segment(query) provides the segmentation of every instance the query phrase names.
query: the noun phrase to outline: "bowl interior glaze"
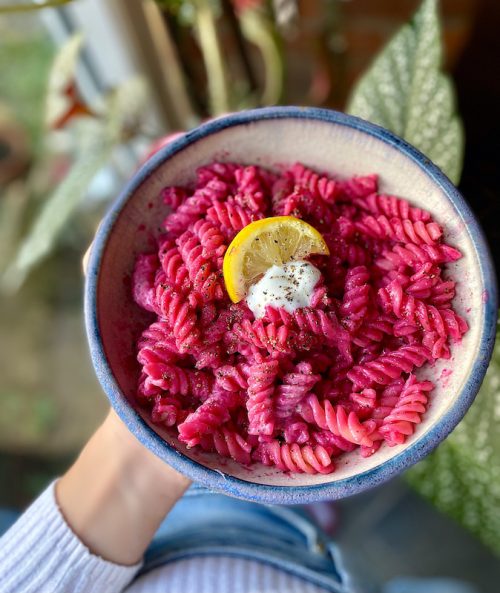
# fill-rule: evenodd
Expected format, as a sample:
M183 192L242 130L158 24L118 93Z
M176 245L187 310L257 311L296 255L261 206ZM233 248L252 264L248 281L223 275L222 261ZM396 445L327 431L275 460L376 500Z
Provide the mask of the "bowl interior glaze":
M136 173L101 225L95 240L90 260L86 288L86 321L92 357L99 378L112 404L132 431L144 444L177 469L209 487L242 497L265 502L298 502L346 496L376 485L415 463L436 446L455 426L471 404L484 375L491 352L495 330L496 288L489 254L480 230L469 208L447 178L420 153L387 131L357 119L326 110L290 108L271 108L231 115L205 124L164 148ZM131 275L137 254L154 250L156 237L167 210L157 197L163 186L191 184L196 168L215 160L254 164L277 169L298 161L342 178L373 173L379 174L379 191L407 198L414 205L427 209L444 228L447 242L461 250L463 258L448 267L448 275L458 281L454 307L468 321L470 328L461 344L452 346L452 359L438 362L416 374L433 379L436 384L426 418L404 445L393 447L384 446L372 457L363 460L356 452L339 459L336 471L330 475L286 474L261 465L246 468L212 454L189 450L177 440L173 431L164 430L150 422L147 411L137 407L134 400L139 368L135 358L135 345L138 335L152 317L140 310L131 297Z

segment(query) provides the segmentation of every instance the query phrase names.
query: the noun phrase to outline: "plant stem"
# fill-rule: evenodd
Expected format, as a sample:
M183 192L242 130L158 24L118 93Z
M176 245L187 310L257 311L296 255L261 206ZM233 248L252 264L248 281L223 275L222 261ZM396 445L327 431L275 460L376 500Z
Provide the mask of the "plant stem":
M138 1L130 0L124 3L131 18L132 29L138 36L138 41L144 52L147 66L151 68L153 76L161 82L161 99L167 113L171 129L188 129L198 123L198 116L194 110L188 93L183 69L179 59L179 53L172 38L167 24L163 19L159 8L156 3L151 0ZM135 17L137 24L133 26ZM138 29L140 23L142 28Z
M234 6L230 0L221 0L221 2L224 12L232 31L242 64L249 90L252 94L257 90L258 86L256 78L245 41L241 29L240 23L235 13Z
M216 116L227 112L231 109L230 104L228 87L224 61L218 37L214 15L211 9L209 0L195 0L196 12L196 26L200 45L207 74L211 116Z
M285 75L284 70L285 66L272 24L260 10L254 9L247 9L242 13L241 18L242 29L245 37L259 49L264 63L265 75L265 82L261 100L261 105L273 105L279 103L283 92L284 78Z
M192 29L179 24L177 17L168 10L161 10L163 20L166 28L170 33L173 43L177 50L177 56L184 75L186 87L186 91L190 98L198 116L203 117L206 113L206 97L201 84L199 84L199 73L195 66L198 59L198 55L193 57L193 52L199 53L199 48L194 38Z

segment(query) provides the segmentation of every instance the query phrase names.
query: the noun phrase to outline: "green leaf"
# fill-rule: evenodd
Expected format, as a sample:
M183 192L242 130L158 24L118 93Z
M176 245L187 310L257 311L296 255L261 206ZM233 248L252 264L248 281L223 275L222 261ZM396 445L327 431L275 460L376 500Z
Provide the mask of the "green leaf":
M85 125L80 136L81 144L79 155L68 174L56 190L45 202L30 231L21 244L20 248L14 261L7 269L2 278L2 285L5 291L16 291L24 280L31 269L50 252L58 236L77 206L85 196L89 185L94 176L108 160L115 142L105 135L103 127Z
M347 108L348 112L389 129L418 148L445 172L454 183L458 183L462 167L464 138L461 121L456 111L454 91L451 79L440 71L442 58L441 35L436 0L424 0L410 23L404 26L383 50L355 87Z
M26 185L20 181L15 181L10 184L0 196L0 273L6 268L11 259L21 232L23 218L26 212L28 201L28 197Z
M500 333L497 333L497 339L492 360L477 398L465 417L449 437L438 448L435 452L411 470L406 475L412 486L441 510L447 513L475 534L494 551L500 556L500 433L498 429L500 418Z

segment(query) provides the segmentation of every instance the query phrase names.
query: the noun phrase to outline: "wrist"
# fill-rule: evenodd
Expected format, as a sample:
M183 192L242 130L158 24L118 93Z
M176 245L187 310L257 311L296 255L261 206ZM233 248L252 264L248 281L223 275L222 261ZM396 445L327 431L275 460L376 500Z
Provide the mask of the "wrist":
M107 456L114 458L115 482L127 495L135 497L143 504L148 500L157 501L159 497L179 499L190 484L190 480L168 465L139 442L129 431L115 413L112 410L100 428L102 444L107 452Z
M111 561L122 564L134 564L139 560L164 517L190 484L189 480L170 467L146 449L135 439L112 411L87 444L76 462L57 484L56 493L61 510L70 526L91 551Z

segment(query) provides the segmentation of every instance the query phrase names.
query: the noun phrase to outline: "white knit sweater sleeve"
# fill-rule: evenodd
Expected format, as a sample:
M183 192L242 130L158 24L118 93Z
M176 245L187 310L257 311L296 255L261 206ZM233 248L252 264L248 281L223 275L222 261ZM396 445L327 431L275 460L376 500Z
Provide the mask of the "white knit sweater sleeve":
M56 502L53 482L0 539L0 593L119 593L131 582L141 565L123 566L109 562L91 553L72 531L64 519Z

